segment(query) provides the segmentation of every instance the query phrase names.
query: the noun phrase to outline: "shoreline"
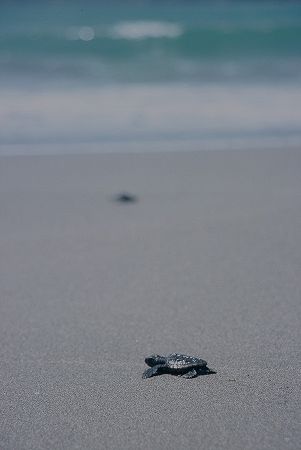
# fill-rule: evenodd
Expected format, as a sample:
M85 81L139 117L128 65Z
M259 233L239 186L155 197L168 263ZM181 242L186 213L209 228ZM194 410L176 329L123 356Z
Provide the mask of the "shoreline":
M136 141L92 142L67 143L51 144L44 143L28 144L0 144L0 157L34 157L43 156L48 157L81 156L85 157L101 155L144 155L173 153L178 154L192 154L212 152L268 152L272 151L281 152L285 146L287 151L297 151L301 148L301 144L298 138L286 138L280 139L276 137L272 137L265 139L259 137L253 139L253 145L248 141L247 146L244 139L234 139L230 142L224 142L223 138L206 141L183 139L172 140L170 139L162 140Z
M0 110L1 124L0 154L13 152L58 153L112 152L131 151L145 152L154 151L174 151L206 149L258 148L269 147L301 146L301 91L299 85L284 84L260 85L253 84L237 85L192 85L183 83L178 85L132 85L89 88L85 86L64 90L34 90L29 92L23 87L8 90L2 89Z

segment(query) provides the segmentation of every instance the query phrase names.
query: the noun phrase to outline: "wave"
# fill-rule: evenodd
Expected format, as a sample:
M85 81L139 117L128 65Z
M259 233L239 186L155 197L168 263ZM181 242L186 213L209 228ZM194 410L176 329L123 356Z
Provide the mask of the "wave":
M84 25L34 29L15 30L11 32L2 32L0 44L0 54L9 53L17 58L19 55L32 56L50 55L97 56L113 59L146 55L158 52L166 56L181 57L192 56L197 59L238 56L248 58L253 55L277 56L286 55L300 56L301 23L295 25L289 24L246 26L232 26L220 23L213 26L201 25L188 25L184 23L153 21L126 21L108 25Z
M245 78L278 78L301 79L301 56L300 52L301 30L300 7L285 5L281 7L245 4L239 8L230 2L218 7L209 6L187 7L183 5L165 10L158 6L129 9L125 7L114 11L95 4L90 16L77 16L79 9L69 7L59 16L48 3L49 17L44 23L32 21L31 14L37 10L24 9L22 15L19 8L2 23L0 45L0 80L19 77L24 80L27 75L32 79L69 77L73 79L93 79L99 82L116 81L134 82L169 81L235 80Z
M103 39L116 39L137 40L163 38L177 38L183 34L183 27L178 24L174 23L155 21L128 21L117 23L105 30L100 27L85 26L73 27L67 27L65 31L65 36L67 40L76 41L76 40L89 41L96 39L100 40ZM55 37L52 32L53 37Z
M177 38L183 34L183 29L179 24L173 23L154 21L135 21L133 22L122 22L117 24L113 26L109 34L114 38L128 39L130 40L156 38Z

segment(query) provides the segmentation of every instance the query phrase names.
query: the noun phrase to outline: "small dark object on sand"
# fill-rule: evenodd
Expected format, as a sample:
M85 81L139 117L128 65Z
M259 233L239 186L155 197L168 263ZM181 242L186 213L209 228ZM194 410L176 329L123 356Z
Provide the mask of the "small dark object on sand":
M118 194L115 198L116 201L122 203L132 203L137 202L138 199L137 198L135 195L125 192L121 192L123 193Z
M179 375L185 378L194 378L200 375L213 374L217 373L215 371L207 367L207 362L199 358L181 354L174 353L165 357L158 355L152 355L146 358L145 359L146 364L151 367L143 373L143 379L158 375L167 373L175 375Z

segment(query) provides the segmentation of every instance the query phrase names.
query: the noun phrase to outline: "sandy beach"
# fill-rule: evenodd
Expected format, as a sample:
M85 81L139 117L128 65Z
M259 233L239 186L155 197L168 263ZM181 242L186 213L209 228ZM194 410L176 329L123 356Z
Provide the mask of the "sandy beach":
M301 151L284 149L249 151L211 151L145 154L112 154L72 156L0 156L0 420L0 448L4 450L51 449L250 449L296 449L301 447L300 375L301 283L300 233L301 227ZM151 353L166 354L180 352L202 357L218 373L189 380L167 374L143 381L144 358ZM117 204L113 197L121 191L128 191L138 196L138 203Z

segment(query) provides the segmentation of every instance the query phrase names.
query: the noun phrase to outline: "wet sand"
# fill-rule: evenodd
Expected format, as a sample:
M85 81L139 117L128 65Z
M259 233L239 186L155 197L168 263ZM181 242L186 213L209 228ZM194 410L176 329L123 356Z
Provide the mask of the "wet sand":
M74 156L0 157L0 406L0 449L191 449L295 449L301 446L300 413L301 245L301 152L296 150L241 151ZM164 354L176 351L201 356L218 373L189 380L165 375L142 381L144 357L154 352ZM124 191L138 195L138 202L122 204L114 201L116 195Z

